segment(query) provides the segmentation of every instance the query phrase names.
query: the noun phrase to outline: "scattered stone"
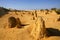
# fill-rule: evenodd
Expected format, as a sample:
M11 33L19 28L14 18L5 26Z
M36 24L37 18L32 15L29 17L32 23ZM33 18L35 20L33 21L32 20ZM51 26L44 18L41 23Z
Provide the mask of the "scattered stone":
M59 21L60 21L60 17L56 20Z
M19 18L15 19L17 20L17 28L22 28L22 27L21 24L22 26L20 19Z
M35 17L33 17L33 20L35 20Z

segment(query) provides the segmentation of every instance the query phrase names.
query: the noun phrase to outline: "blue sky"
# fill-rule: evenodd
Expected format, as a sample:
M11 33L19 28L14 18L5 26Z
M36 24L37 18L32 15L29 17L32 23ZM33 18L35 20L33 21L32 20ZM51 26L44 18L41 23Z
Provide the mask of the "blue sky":
M22 10L26 9L30 9L28 10L33 9L45 9L56 8L60 8L60 4L59 6L60 2L60 0L0 0L0 6L7 8L20 9Z

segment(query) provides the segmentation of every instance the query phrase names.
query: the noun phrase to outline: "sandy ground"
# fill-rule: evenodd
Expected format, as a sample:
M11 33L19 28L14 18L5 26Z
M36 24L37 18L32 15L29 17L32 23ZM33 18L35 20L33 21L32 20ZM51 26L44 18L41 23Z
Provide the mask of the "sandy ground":
M16 18L19 18L23 24L32 24L32 25L29 26L33 27L33 21L34 22L36 21L33 20L33 16L27 12L24 14L22 14L22 12L17 12L18 15L17 16L15 12L9 12L9 14L7 14L0 18L0 40L35 40L33 39L35 38L31 37L30 32L31 32L31 28L28 27L28 26L25 28L7 28L8 26L8 18L12 16ZM45 12L41 12L39 11L37 12L38 16L43 16L41 17L45 20L45 24L46 28L54 28L60 30L60 22L57 21L57 19L58 19L60 15L57 15L54 11L51 13L46 15ZM51 37L42 38L42 40L60 40L60 36L49 36ZM25 12L23 12L23 13L24 13ZM34 13L34 12L33 11L33 13Z

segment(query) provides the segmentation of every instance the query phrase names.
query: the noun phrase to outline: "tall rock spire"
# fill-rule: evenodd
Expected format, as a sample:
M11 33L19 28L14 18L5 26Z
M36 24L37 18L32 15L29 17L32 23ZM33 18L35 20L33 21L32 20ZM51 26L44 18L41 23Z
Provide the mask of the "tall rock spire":
M35 40L37 40L43 38L46 34L45 24L43 19L41 18L43 17L37 17L36 22L35 20L35 25L32 30L31 33L31 34L34 39Z

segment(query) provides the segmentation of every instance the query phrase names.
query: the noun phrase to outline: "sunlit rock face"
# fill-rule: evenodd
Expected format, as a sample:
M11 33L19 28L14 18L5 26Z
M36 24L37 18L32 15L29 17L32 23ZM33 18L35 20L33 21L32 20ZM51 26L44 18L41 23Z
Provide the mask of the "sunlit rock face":
M37 19L35 21L35 25L32 30L31 32L31 36L35 39L33 40L37 40L43 38L45 35L46 37L46 30L44 20L43 21L42 17L37 17Z

